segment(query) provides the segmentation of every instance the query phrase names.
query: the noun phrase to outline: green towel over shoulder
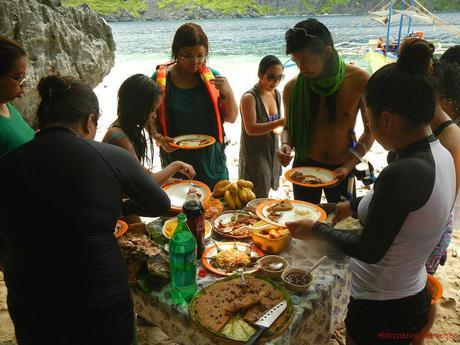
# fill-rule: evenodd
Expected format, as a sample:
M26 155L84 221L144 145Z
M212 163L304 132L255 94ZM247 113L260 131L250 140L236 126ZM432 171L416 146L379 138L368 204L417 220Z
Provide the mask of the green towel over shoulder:
M340 87L344 79L346 66L342 58L340 58L335 50L335 56L338 61L336 71L334 75L326 78L314 80L308 78L299 73L291 96L287 123L289 135L292 143L295 148L296 157L302 160L307 158L307 151L309 144L309 140L312 115L310 109L310 93L312 91L321 96L329 96L335 93Z

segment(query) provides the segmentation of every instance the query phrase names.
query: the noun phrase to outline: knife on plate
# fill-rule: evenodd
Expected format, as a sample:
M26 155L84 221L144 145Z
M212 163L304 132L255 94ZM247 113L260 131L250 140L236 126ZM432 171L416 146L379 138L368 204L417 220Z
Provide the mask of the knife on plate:
M266 313L255 323L257 330L250 338L244 345L255 345L259 339L265 332L277 319L287 307L287 302L284 300L278 304L271 309Z

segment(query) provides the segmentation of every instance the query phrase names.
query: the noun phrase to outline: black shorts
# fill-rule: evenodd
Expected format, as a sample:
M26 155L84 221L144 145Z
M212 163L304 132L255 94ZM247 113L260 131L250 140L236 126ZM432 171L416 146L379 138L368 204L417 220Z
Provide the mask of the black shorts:
M348 334L357 345L409 345L415 338L416 334L420 332L427 322L429 309L431 302L431 297L426 287L418 293L412 296L400 299L383 301L369 300L358 300L351 297L345 322Z

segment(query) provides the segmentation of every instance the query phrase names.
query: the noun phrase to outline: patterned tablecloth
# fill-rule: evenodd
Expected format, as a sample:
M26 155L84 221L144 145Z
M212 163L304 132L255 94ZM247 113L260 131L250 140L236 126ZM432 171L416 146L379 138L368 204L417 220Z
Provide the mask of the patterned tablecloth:
M351 277L348 262L348 258L329 247L326 243L315 240L305 242L293 239L288 247L280 254L288 260L292 266L300 266L311 267L322 255L328 255L330 259L314 271L314 280L308 291L303 294L291 293L291 297L294 308L294 314L291 324L282 335L268 343L271 344L285 344L306 345L327 344L332 333L339 324L345 317L349 296ZM226 344L197 328L189 318L187 306L177 306L172 304L169 293L169 284L160 289L147 294L138 289L133 289L133 296L136 312L144 318L161 327L165 333L175 341L181 344L205 345ZM204 278L198 278L198 290L222 278L209 272ZM161 224L157 221L148 225L161 230Z

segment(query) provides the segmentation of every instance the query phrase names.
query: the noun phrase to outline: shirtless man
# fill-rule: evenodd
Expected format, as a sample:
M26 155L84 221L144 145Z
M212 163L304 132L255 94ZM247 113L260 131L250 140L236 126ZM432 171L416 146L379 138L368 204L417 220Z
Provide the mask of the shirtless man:
M330 32L323 24L314 19L307 19L297 24L286 32L286 53L289 54L300 70L299 75L287 83L283 92L283 101L285 113L285 126L282 135L282 145L277 155L283 165L287 166L292 159L291 153L295 147L295 156L293 167L302 166L315 166L322 167L335 171L339 179L338 185L324 190L328 202L338 202L341 196L347 196L347 178L358 162L357 158L347 150L353 146L362 157L369 150L374 140L369 130L361 102L369 76L364 70L349 64L345 65L335 50ZM322 188L308 188L294 185L294 199L320 203ZM353 145L355 123L360 106L364 125L364 132L357 142Z

